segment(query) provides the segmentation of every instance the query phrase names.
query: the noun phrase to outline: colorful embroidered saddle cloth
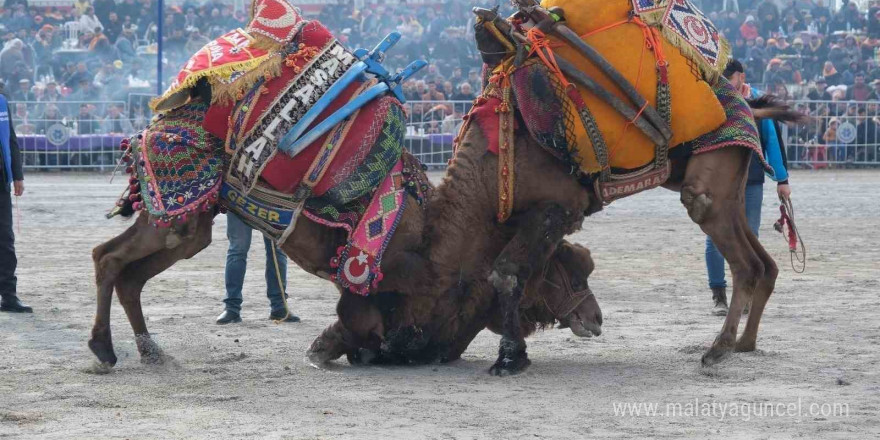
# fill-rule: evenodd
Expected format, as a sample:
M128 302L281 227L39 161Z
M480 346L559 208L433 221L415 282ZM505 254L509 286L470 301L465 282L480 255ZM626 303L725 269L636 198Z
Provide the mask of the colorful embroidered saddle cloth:
M146 209L153 218L156 226L169 226L173 220L184 220L191 213L210 208L217 200L222 178L224 159L222 141L202 128L202 122L208 104L191 102L157 119L141 134L129 141L124 141L122 146L131 148L124 158L132 163L127 170L130 174L129 200L134 202L134 210Z
M673 138L669 146L679 145L716 129L725 121L725 112L716 98L711 86L726 65L730 50L708 21L686 0L656 3L657 10L649 9L647 0L543 0L542 7L563 7L567 25L598 51L635 86L639 93L662 114L664 106L669 109ZM548 75L541 63L531 68L518 70L511 79L518 106L531 133L539 140L543 139L555 147L569 150L574 161L584 173L595 174L601 170L590 136L565 91L552 75ZM639 130L634 128L614 109L588 91L578 87L607 148L609 164L612 169L627 170L639 169L651 163L655 156L655 145ZM553 45L553 51L567 59L599 84L626 101L626 97L613 82L594 65L567 44ZM662 53L666 66L669 86L668 97L658 95L658 53ZM662 48L649 48L646 35L652 35L652 28L659 31ZM630 18L640 12L647 21L638 22ZM668 20L657 20L657 11L668 14ZM703 44L705 37L713 44Z
M191 59L167 93L156 101L157 108L169 110L142 137L132 142L135 179L131 181L131 201L136 201L136 209L147 208L157 226L167 226L199 208L208 209L219 199L220 205L242 218L245 222L281 243L293 232L299 214L327 226L344 228L350 236L332 263L337 269L336 282L356 293L366 295L382 280L381 259L409 200L422 201L423 187L415 170L422 165L409 155L402 159L406 120L401 103L392 95L375 98L292 158L277 148L279 138L294 126L320 97L357 61L320 22L304 22L286 0L257 0L252 21L246 30L236 30L208 45ZM374 82L361 77L348 86L317 118L313 127ZM191 103L191 90L203 78L212 88L212 105Z
M268 64L258 66L259 76L247 71L234 81L233 100L217 98L205 116L205 127L224 141L229 162L221 192L221 203L253 227L283 244L295 228L300 213L313 221L332 227L345 228L350 240L339 252L333 263L338 271L335 278L338 283L358 294L367 294L382 278L381 265L382 255L406 206L406 191L412 189L407 176L413 175L401 159L405 132L405 114L399 101L389 95L371 101L293 157L278 149L280 140L357 60L322 24L315 21L302 23L290 43L267 55ZM315 126L374 83L361 77L345 88L310 126Z
M717 129L701 136L685 145L694 155L702 154L728 147L742 147L751 149L760 160L766 172L772 175L774 171L765 158L761 146L757 125L748 102L744 98L725 78L721 76L713 87L714 92L725 111L727 118L724 124Z

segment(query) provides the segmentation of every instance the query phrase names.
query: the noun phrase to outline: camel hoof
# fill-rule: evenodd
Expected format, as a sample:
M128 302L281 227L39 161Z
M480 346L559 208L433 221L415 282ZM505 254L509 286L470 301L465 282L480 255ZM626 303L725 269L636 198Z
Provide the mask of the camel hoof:
M138 350L141 356L141 363L148 365L162 365L171 358L165 355L161 348L149 337L151 336L144 334L146 335L136 335L135 339Z
M350 365L357 366L369 365L380 362L380 354L373 350L362 348L360 348L355 351L347 354L347 359Z
M104 375L111 374L114 370L114 366L106 362L95 361L88 367L82 371L88 374L100 375Z
M718 346L714 346L704 354L701 361L703 367L709 367L717 364L726 358L732 351L730 347L724 348Z
M735 352L752 352L756 350L756 341L745 341L741 339L736 343Z
M167 361L171 359L169 356L167 356L160 352L160 353L141 354L140 362L145 365L164 365Z
M95 339L90 339L88 342L88 346L93 353L98 359L101 365L106 365L112 368L116 365L118 359L114 351L111 343L106 342Z
M314 345L307 351L306 355L310 363L316 366L320 366L333 360L329 355L327 351L319 349L315 349Z
M525 354L512 359L507 357L501 358L490 368L489 373L494 376L501 377L513 376L524 372L531 364L531 362Z
M331 344L326 342L323 334L313 341L306 354L306 355L312 365L319 366L325 364L337 359L343 355L343 353L337 353L330 349Z

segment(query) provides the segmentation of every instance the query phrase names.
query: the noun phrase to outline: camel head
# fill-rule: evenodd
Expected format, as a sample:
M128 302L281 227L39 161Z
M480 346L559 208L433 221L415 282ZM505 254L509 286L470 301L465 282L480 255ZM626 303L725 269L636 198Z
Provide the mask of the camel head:
M538 293L543 299L543 304L558 322L560 328L570 328L575 335L588 338L601 335L603 319L600 307L588 284L588 278L595 268L589 249L580 245L562 242L546 268L544 277L539 281Z

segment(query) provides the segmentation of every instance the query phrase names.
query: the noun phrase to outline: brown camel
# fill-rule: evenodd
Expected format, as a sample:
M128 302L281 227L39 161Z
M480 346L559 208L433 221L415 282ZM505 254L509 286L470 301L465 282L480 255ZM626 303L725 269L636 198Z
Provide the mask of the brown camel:
M164 359L162 351L149 336L141 306L140 296L146 282L182 259L191 258L210 244L213 219L218 211L212 210L166 229L152 227L148 213L142 213L131 227L115 238L95 248L93 253L98 291L97 311L89 347L104 366L113 367L117 360L113 347L109 322L112 295L115 290L133 329L142 363L161 363ZM413 201L409 203L396 233L387 250L383 266L387 275L380 286L381 293L366 299L343 290L339 303L340 321L324 331L323 344L314 345L310 355L317 363L347 355L351 361L362 361L365 354L379 351L380 345L385 342L386 328L398 335L408 334L405 329L417 329L420 322L412 320L410 309L426 305L425 301L408 302L397 297L412 293L418 295L431 291L429 281L433 276L422 254L427 213ZM558 323L570 327L576 335L587 337L601 334L602 312L585 282L593 266L588 249L567 244L545 276L534 280L535 292L531 305L522 310L525 335L534 332L536 328ZM333 271L329 262L346 240L345 232L303 219L282 249L305 271L327 279ZM452 334L443 346L456 342L457 358L469 343L492 320L489 300L478 312L481 325L467 328L468 337ZM434 305L446 305L445 310L454 311L456 299L424 295ZM413 169L421 169L413 158L406 153L405 159ZM385 355L385 360L410 361L406 357ZM379 309L390 302L399 304L392 311Z
M498 360L491 371L496 374L513 374L529 365L519 314L511 312L518 309L529 279L544 266L563 236L577 230L584 216L598 207L592 189L581 185L563 164L548 153L524 131L516 133L516 194L514 204L517 220L501 226L493 220L497 206L497 157L486 152L486 137L475 124L462 138L459 152L436 196L429 206L429 257L435 273L434 288L453 296L464 282L470 292L495 289L503 310L503 336ZM673 173L665 187L681 193L681 200L693 221L714 240L731 267L734 279L731 311L712 347L702 358L705 365L713 364L734 350L754 351L758 327L766 303L773 290L778 271L777 266L748 228L745 215L743 194L751 152L744 148L725 148L709 153L672 161ZM743 307L750 300L752 307L743 337L736 341L737 329ZM450 325L440 325L437 332L456 332ZM470 321L463 316L457 324L462 325Z
M328 328L315 344L346 343L346 354L352 354L352 344L374 350L376 342L390 355L402 354L418 361L426 358L455 359L474 336L493 320L486 314L497 301L502 323L502 341L498 360L491 371L496 374L515 374L529 365L520 310L529 280L544 268L565 235L576 231L585 216L599 208L592 190L573 178L562 162L550 155L524 130L516 133L516 193L513 218L504 224L496 222L498 157L487 152L487 140L475 124L462 138L456 159L428 204L427 213L412 202L388 250L384 267L387 275L378 290L391 293L362 298L345 292L340 299L340 322ZM730 265L735 280L730 313L712 347L703 357L704 364L713 364L732 351L754 351L758 325L779 270L746 225L743 196L750 151L743 148L728 148L673 161L673 173L666 187L681 192L681 200L693 221L712 237ZM161 353L148 336L140 306L140 292L145 282L183 258L190 258L210 243L211 212L171 229L154 229L144 213L125 233L95 249L98 313L89 346L103 363L115 364L109 326L110 301L114 287L133 327L141 356L146 362L161 360ZM343 232L305 221L283 249L303 269L326 278L331 271L329 264L336 248L344 242ZM743 337L735 339L742 308L751 299L752 307ZM393 296L405 306L388 305L387 296ZM358 322L374 323L365 329ZM381 342L369 340L383 334Z
M564 236L577 230L585 217L602 209L593 189L571 174L571 169L549 153L522 128L514 134L515 162L515 196L512 202L512 217L504 223L496 221L498 201L498 158L487 151L489 140L476 124L461 136L457 157L424 211L410 203L382 266L388 276L378 285L381 293L365 298L343 292L338 309L340 319L314 342L310 354L313 360L324 361L346 354L358 361L363 349L372 357L411 362L456 359L479 331L490 324L503 334L498 359L490 372L499 375L517 374L529 365L524 337L530 328L523 323L522 303L535 295L529 290L560 255ZM730 265L733 275L731 310L711 349L702 357L705 365L717 362L732 351L754 351L758 327L766 303L774 288L778 268L747 226L742 198L751 151L734 147L672 160L672 174L665 187L681 192L681 200L693 220L711 237ZM138 338L139 350L147 358L158 350L149 340L140 310L139 294L144 282L182 258L190 257L210 242L210 215L204 215L172 230L150 230L143 216L129 231L95 250L98 291L98 312L90 346L101 361L115 363L109 331L109 306L114 284ZM328 262L344 239L343 234L305 221L283 249L303 269L326 278L330 271ZM736 337L742 307L751 300L752 310L739 342ZM574 314L581 319L592 319L589 314ZM484 53L504 53L494 51L481 47Z
M353 362L386 363L428 363L438 360L445 362L457 360L477 334L485 328L500 334L503 328L504 317L500 310L501 305L490 289L476 290L462 285L455 294L424 294L417 296L382 293L366 298L344 293L338 305L339 321L330 326L313 343L308 352L312 364L319 365L345 355ZM589 250L581 246L563 241L542 273L530 279L520 310L520 323L522 335L529 336L537 330L558 324L560 328L570 327L575 335L587 338L601 334L602 315L597 302L588 285L588 278L594 267ZM363 323L381 323L381 327L363 328ZM364 313L374 313L377 319L367 319Z

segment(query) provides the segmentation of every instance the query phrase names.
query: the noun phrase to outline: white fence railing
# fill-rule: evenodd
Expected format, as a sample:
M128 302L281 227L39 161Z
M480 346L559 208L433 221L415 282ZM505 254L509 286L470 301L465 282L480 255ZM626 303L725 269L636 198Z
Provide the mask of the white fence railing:
M114 166L120 155L118 145L122 138L144 128L150 119L148 104L153 95L132 94L126 102L11 102L12 117L25 159L25 166L34 169L104 169ZM797 101L792 104L800 110L811 115L811 120L802 124L784 126L782 135L786 142L786 152L792 168L818 168L880 167L880 102ZM453 153L453 140L472 105L471 101L411 101L406 104L407 118L406 148L427 166L439 170L446 166Z
M795 101L792 105L802 112L810 115L810 120L804 123L786 125L783 130L783 137L786 142L786 151L790 164L794 167L818 169L825 168L875 167L880 166L880 102L876 101L858 102L854 101Z

